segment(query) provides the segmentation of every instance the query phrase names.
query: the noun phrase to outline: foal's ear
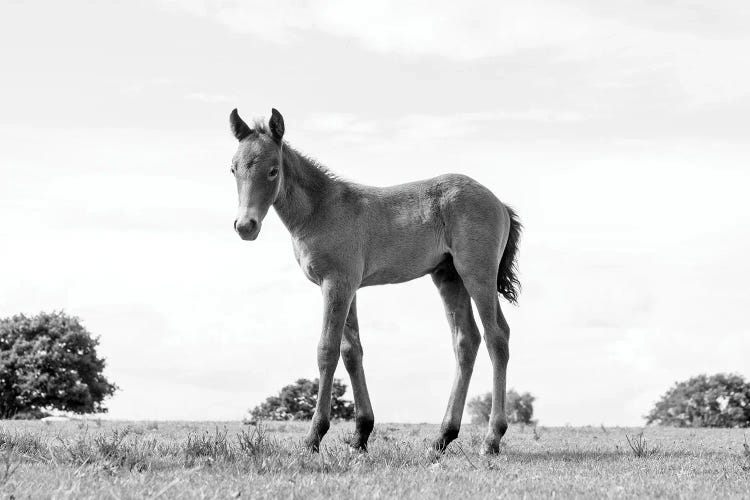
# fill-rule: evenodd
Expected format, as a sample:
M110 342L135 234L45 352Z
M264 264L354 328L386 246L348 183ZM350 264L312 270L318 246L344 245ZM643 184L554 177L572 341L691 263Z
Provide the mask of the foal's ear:
M241 119L236 108L230 113L230 124L232 132L239 142L252 133L252 129Z
M283 118L279 111L274 108L272 110L272 115L269 121L269 128L272 134L273 138L277 143L281 143L285 130Z

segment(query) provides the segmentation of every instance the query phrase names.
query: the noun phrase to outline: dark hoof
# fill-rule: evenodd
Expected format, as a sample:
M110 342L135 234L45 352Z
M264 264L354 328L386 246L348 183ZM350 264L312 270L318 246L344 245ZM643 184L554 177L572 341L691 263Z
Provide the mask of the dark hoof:
M495 455L499 454L500 450L500 443L498 439L498 441L492 440L486 440L483 444L480 451L482 455Z
M309 451L313 453L315 453L319 452L320 442L320 440L316 438L312 439L310 438L306 438L303 443L305 448Z
M443 429L440 436L433 442L432 448L439 453L443 453L447 449L448 445L458 437L459 431L457 428L452 428L448 427Z
M367 441L363 441L361 438L353 437L349 437L351 438L345 439L345 443L353 450L360 452L367 453Z
M429 462L434 464L439 462L443 455L443 451L438 451L432 446L426 450L425 457Z
M431 450L439 454L443 454L447 448L450 443L451 442L441 437L432 442Z

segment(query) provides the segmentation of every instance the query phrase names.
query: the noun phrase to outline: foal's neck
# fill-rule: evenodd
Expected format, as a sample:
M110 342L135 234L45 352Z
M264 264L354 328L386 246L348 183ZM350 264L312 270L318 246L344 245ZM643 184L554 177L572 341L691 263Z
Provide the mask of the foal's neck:
M275 202L274 206L280 218L292 235L297 236L304 234L306 228L310 226L313 216L323 200L331 193L337 181L321 167L316 164L284 143L282 153L283 182Z

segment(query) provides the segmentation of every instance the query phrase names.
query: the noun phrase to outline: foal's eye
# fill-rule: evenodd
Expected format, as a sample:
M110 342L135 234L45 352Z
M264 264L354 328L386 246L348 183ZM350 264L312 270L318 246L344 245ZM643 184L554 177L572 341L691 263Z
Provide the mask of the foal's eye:
M273 167L269 170L268 177L269 179L273 179L278 175L279 171L278 167Z
M230 167L230 171L233 176L235 173L235 169L232 165L232 167Z

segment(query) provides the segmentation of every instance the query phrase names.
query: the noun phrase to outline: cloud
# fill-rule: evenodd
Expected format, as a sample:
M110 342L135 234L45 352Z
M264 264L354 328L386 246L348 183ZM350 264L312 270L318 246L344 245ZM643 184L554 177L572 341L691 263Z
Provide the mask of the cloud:
M120 90L125 94L140 94L149 89L169 87L175 84L175 80L167 77L153 77L155 78L150 78L131 82L122 86Z
M397 120L396 127L402 137L409 139L436 139L466 136L503 122L565 123L579 122L589 118L584 114L571 110L535 109L512 111L493 111L462 113L442 115L434 114L410 114Z
M302 122L302 128L314 132L334 136L340 141L359 143L364 141L371 137L382 129L381 125L375 121L363 119L352 113L314 113Z
M130 95L139 95L147 92L172 91L184 86L180 81L173 78L163 77L155 77L130 82L121 86L120 90L123 94ZM187 91L183 94L183 98L187 100L196 101L213 104L218 103L229 103L237 101L237 97L233 95L195 91Z
M586 12L574 6L558 3L535 1L520 3L478 1L470 5L446 1L431 1L399 2L394 0L379 2L352 2L341 0L332 0L310 4L289 0L271 3L263 2L196 2L192 0L164 0L160 3L171 9L214 18L238 32L251 33L271 42L284 43L299 41L307 32L317 31L340 37L356 39L366 47L375 51L441 55L461 59L472 59L512 52L521 49L531 49L572 42L594 35L604 36L608 28L605 23L593 23Z
M230 103L237 102L238 98L236 96L232 96L219 94L214 94L199 92L191 92L184 95L185 99L197 101L214 104L217 103Z
M399 138L410 140L427 140L466 136L500 123L521 122L544 123L573 123L587 120L589 116L573 110L539 108L511 111L488 111L446 114L410 114L388 121L361 117L353 113L315 113L303 121L302 128L310 132L336 136L338 141L363 142L381 134L397 134Z
M748 35L741 26L750 21L750 9L742 2L724 2L718 7L710 2L694 2L683 5L670 5L641 1L603 8L600 3L589 0L548 1L535 0L519 3L478 0L462 3L440 0L361 2L330 0L312 3L283 0L271 3L258 1L242 2L179 0L160 0L161 4L173 10L212 18L241 33L250 33L272 42L287 43L301 41L311 32L320 32L339 37L356 39L366 47L378 51L408 54L437 55L460 59L474 59L497 56L523 50L553 48L568 56L601 54L613 49L620 51L638 47L648 47L658 33L678 40L687 35L709 40L748 40ZM650 48L658 53L659 46Z
M469 2L431 1L400 2L393 0L378 2L357 2L330 0L312 4L286 0L275 2L233 2L181 0L161 0L168 8L212 19L239 33L246 33L276 44L308 43L321 35L356 41L367 50L410 57L436 56L457 61L471 61L513 57L523 53L538 66L553 72L555 65L588 62L586 72L589 81L616 82L621 85L633 82L657 83L677 90L694 106L705 106L746 97L750 86L750 74L744 57L750 50L750 35L740 27L750 21L750 8L740 2L668 4L641 1L606 7L590 0L506 2L480 1Z

